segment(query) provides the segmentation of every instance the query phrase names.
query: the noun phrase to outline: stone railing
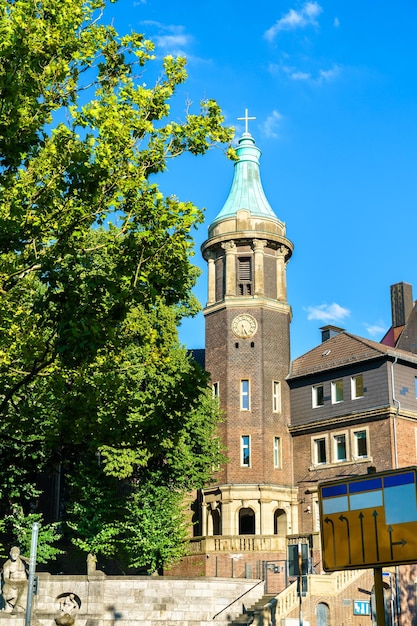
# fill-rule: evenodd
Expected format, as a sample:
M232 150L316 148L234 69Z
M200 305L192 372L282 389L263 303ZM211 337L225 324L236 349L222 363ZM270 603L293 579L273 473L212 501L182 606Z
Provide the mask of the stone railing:
M363 574L363 570L348 570L344 571L336 572L330 574L314 575L310 575L308 583L309 585L309 593L312 595L336 595L355 580L359 575Z
M308 596L335 596L341 591L355 580L359 575L363 574L363 570L349 570L345 571L335 572L331 574L313 575L308 575ZM275 612L277 620L285 617L299 605L299 599L297 591L297 580L290 585L276 597L276 601Z
M276 613L276 618L281 618L286 616L291 611L299 604L299 600L297 592L297 581L295 581L277 596L276 601L276 605L275 609Z
M286 552L287 541L285 537L281 537L274 535L266 536L244 535L236 535L231 536L210 536L193 538L190 543L190 554L206 553L237 552L241 553L262 551L269 552Z

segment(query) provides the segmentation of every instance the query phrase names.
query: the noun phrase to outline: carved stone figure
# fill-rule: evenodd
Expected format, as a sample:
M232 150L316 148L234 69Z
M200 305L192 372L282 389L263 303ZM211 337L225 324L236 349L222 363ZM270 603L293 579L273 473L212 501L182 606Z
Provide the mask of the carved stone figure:
M2 571L2 593L4 606L3 610L7 612L22 612L26 610L27 596L27 583L28 577L27 562L20 555L20 549L15 546L10 549L10 558L4 563Z
M73 625L80 606L80 601L78 597L73 593L67 593L63 594L57 598L59 602L59 610L55 618L55 623L59 626L71 626Z

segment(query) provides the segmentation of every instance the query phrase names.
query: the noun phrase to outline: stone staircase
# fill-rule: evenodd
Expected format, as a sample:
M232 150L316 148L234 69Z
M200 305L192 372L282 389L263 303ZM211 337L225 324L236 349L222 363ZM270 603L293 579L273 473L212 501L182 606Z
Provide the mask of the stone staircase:
M243 613L232 621L230 622L230 626L249 625L254 623L256 616L262 615L266 609L268 612L276 602L275 595L265 594L250 607L245 609ZM255 621L259 624L259 619Z
M287 617L291 616L295 619L294 615L298 611L299 605L299 599L297 591L297 582L294 582L277 595L264 595L260 598L252 605L245 609L240 615L229 622L229 626L262 626L266 624L278 625L285 622ZM310 575L308 588L310 596L318 596L323 597L336 596L350 585L362 575L364 571L349 571L337 572L327 575Z

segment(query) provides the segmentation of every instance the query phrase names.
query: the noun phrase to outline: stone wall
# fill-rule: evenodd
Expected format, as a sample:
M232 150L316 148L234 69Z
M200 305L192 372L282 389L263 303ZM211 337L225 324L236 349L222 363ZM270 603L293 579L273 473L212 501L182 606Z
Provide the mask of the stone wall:
M255 603L264 593L264 582L259 580L229 579L219 578L179 579L172 577L108 577L98 570L95 574L86 576L54 576L43 573L38 574L38 591L33 600L32 626L113 626L131 626L139 624L150 626L159 626L163 623L172 626L204 626L210 624L220 626L226 626L234 618L242 613L243 606L247 607ZM24 613L16 614L0 612L0 619L6 626L23 626L25 622ZM77 606L73 612L68 606L69 602L76 602Z

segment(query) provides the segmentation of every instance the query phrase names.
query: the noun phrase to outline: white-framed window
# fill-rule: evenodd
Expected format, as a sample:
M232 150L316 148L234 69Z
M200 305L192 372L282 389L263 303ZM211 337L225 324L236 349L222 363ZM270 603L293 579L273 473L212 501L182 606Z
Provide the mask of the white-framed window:
M219 398L219 382L214 382L212 385L213 398L214 397Z
M312 404L313 408L317 408L324 405L324 386L322 385L316 385L312 387Z
M247 379L242 379L240 382L240 407L242 411L250 411L250 381Z
M353 437L353 456L356 458L364 458L368 457L369 453L368 448L369 448L368 437L368 429L361 429L363 430L353 431L352 435Z
M281 468L281 438L279 437L274 437L274 446L273 450L274 460L274 468Z
M327 463L327 438L325 437L312 438L312 461L314 465L322 465Z
M279 381L272 381L272 408L274 413L280 413L281 411L281 385Z
M248 435L242 435L241 438L241 465L245 467L250 467L251 460L250 449L250 436Z
M356 399L361 398L364 396L364 389L363 376L364 375L360 374L358 375L352 376L351 381L351 395L352 399Z
M340 380L333 381L331 384L331 393L332 403L338 403L343 401L344 397L344 390L343 379L338 379Z
M346 433L338 433L333 435L333 458L334 462L342 462L347 460L347 440Z

